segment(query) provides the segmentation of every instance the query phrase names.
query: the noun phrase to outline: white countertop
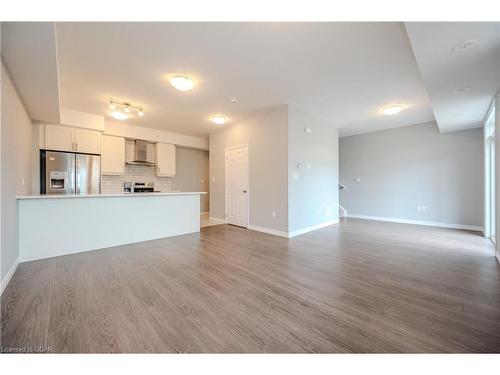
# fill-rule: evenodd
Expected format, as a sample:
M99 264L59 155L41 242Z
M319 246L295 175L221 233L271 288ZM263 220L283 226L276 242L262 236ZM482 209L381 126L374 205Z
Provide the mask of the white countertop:
M69 199L80 198L96 198L119 197L133 197L158 196L181 195L204 195L208 192L157 192L155 193L125 193L105 194L83 195L64 194L58 195L42 195L22 196L18 196L15 198L19 200L30 199L64 199L71 198Z

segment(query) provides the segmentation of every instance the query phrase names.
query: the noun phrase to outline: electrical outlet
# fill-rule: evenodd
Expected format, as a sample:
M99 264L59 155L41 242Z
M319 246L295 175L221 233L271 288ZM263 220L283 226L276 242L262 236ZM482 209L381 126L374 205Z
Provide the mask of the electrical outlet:
M417 211L420 212L422 211L422 206L418 205L417 207Z
M361 178L360 177L356 177L355 182L356 180L356 184L357 183L361 182Z

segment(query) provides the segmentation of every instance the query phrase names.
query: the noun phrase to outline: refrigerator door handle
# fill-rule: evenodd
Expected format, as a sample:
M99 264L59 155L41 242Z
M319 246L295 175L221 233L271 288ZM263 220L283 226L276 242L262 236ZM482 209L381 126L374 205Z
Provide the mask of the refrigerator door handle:
M76 194L80 194L81 178L80 173L80 169L81 165L80 161L78 157L76 157Z

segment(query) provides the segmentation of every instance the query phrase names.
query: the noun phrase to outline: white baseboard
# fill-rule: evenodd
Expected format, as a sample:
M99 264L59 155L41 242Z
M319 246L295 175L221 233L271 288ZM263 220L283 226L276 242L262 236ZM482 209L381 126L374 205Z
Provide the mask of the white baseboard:
M349 214L348 213L347 218L354 218L370 220L390 222L399 223L420 225L446 228L467 230L474 231L483 231L483 227L479 226L466 225L462 224L449 223L426 221L395 218L381 217L365 215Z
M18 257L5 276L1 282L1 290L0 295L3 294L3 293L13 276L19 264L20 259Z
M247 229L261 232L265 233L282 237L288 238L288 233L284 231L281 231L264 227L261 227L252 225L248 225Z
M338 223L339 223L339 220L333 220L304 228L290 232L281 231L264 227L261 227L253 225L249 225L247 229L261 232L282 237L286 238L290 238L294 237L316 230Z
M214 217L209 217L209 220L215 222L217 224L225 224L228 222L224 219L222 219Z
M338 220L334 220L322 223L304 228L290 232L289 231L288 237L290 238L307 233L316 230L335 224L339 224L339 220L337 219Z

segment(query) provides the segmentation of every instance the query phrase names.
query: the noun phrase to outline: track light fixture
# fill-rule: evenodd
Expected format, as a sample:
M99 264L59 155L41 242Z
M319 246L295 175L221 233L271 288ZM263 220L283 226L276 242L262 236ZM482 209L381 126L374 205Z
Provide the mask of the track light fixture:
M113 99L109 99L109 106L111 110L109 113L109 115L116 119L121 120L125 120L136 115L140 117L144 117L144 112L142 107L137 105L132 104L128 102L121 101Z

